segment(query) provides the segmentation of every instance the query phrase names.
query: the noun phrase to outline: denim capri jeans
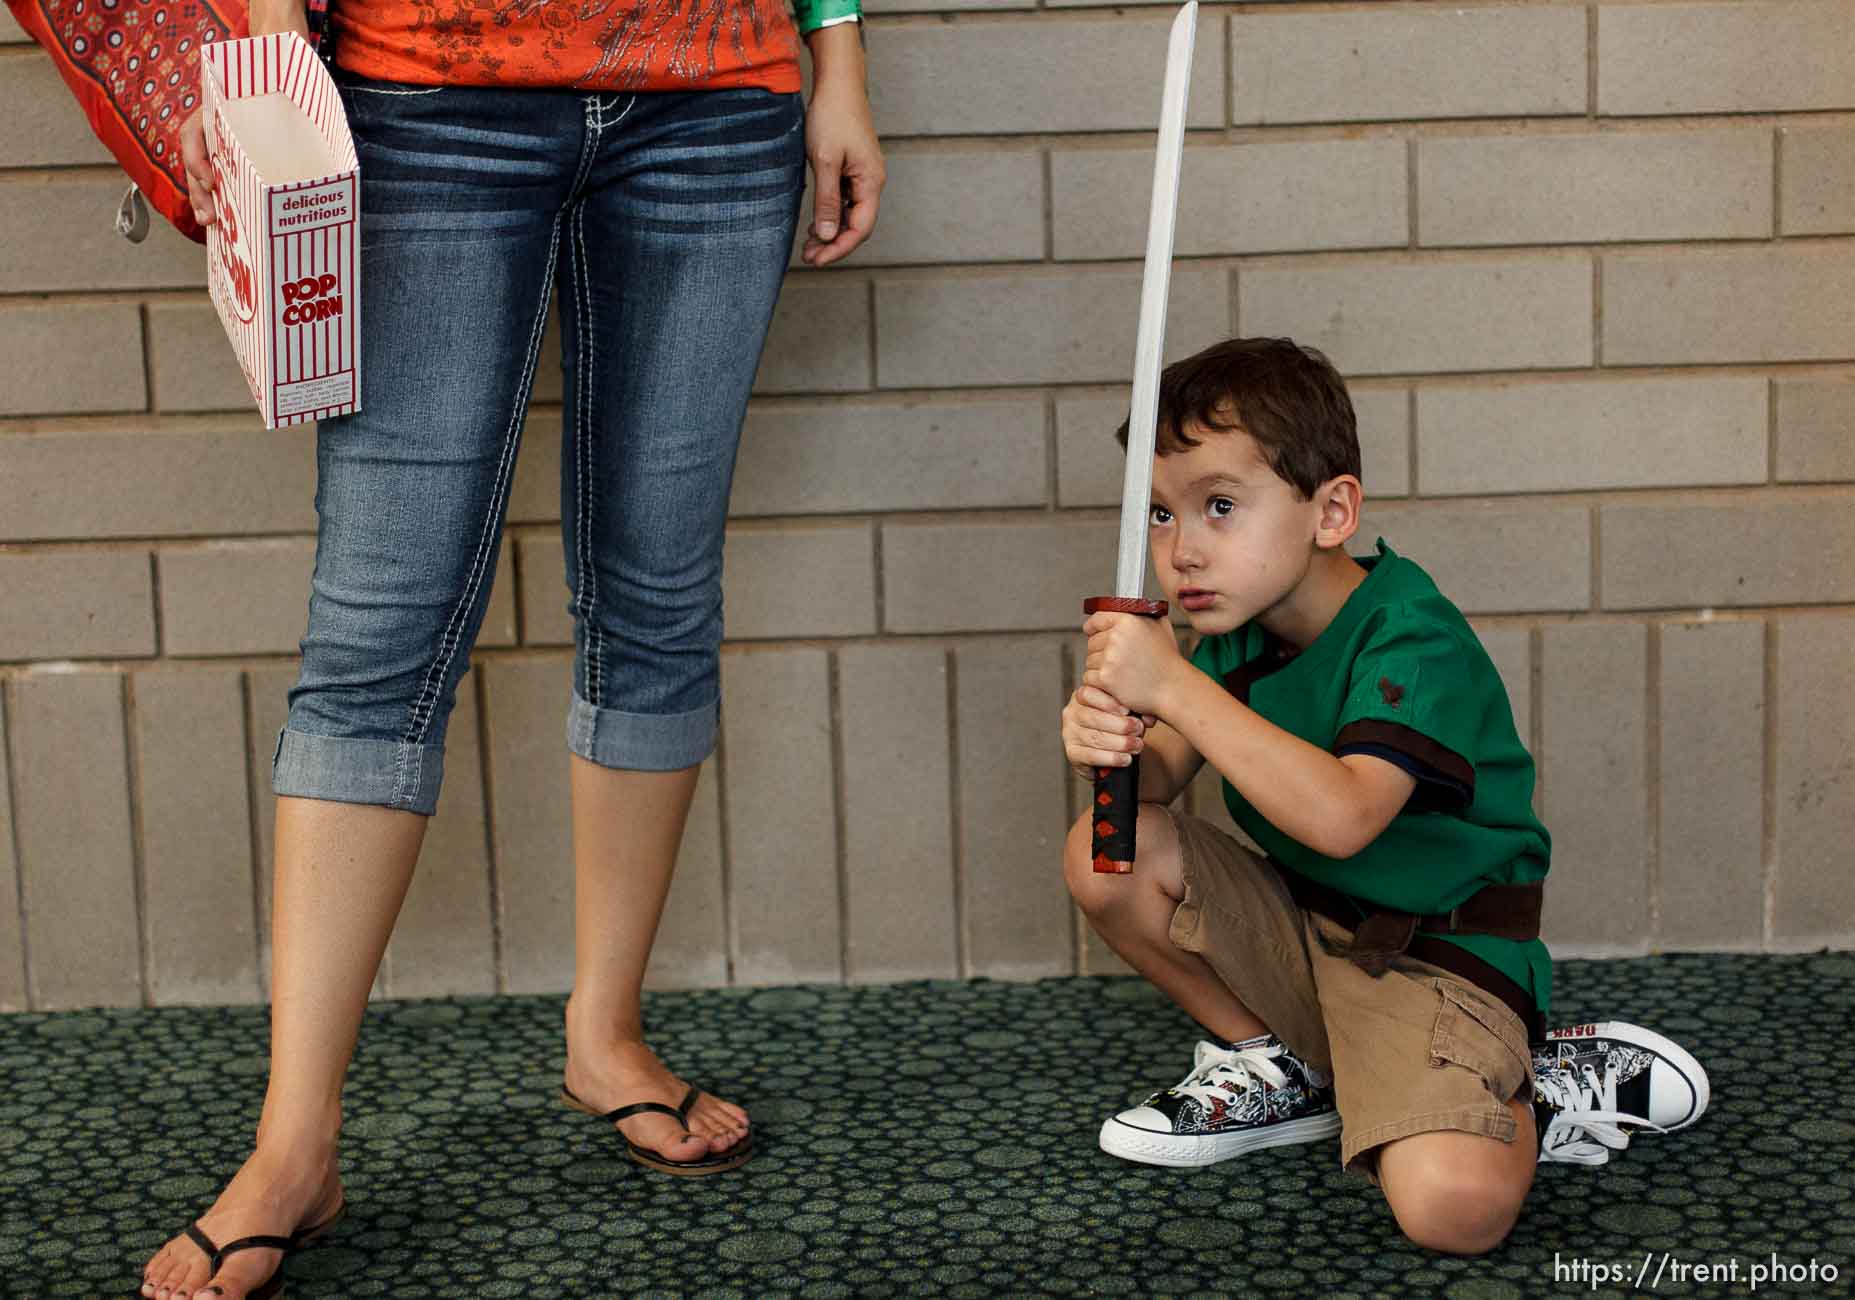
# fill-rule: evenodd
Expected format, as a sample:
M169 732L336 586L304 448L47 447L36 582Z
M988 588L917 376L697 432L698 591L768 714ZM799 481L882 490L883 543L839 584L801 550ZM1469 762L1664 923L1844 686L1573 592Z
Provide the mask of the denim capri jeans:
M441 789L446 723L485 611L551 292L559 285L563 351L562 529L576 648L566 736L572 752L605 767L667 771L696 765L713 750L718 725L722 547L730 485L745 409L793 239L805 177L801 97L754 89L642 94L400 85L339 74L362 172L362 410L318 427L317 555L301 667L272 767L277 794L386 806L431 815Z

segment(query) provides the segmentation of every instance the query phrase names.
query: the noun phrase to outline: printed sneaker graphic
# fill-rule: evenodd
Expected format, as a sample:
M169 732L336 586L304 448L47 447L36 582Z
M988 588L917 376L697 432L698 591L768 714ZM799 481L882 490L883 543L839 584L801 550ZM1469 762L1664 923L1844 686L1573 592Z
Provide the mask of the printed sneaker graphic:
M1706 1073L1692 1055L1670 1040L1638 1026L1615 1021L1587 1023L1555 1030L1532 1048L1536 1086L1535 1113L1541 1137L1541 1162L1606 1164L1611 1152L1626 1149L1632 1134L1641 1129L1665 1132L1696 1122L1710 1099Z
M1203 1040L1196 1045L1193 1070L1179 1083L1108 1119L1101 1128L1100 1145L1105 1152L1130 1160L1170 1166L1203 1166L1255 1149L1317 1140L1338 1133L1340 1124L1329 1079L1310 1068L1270 1034L1224 1047Z

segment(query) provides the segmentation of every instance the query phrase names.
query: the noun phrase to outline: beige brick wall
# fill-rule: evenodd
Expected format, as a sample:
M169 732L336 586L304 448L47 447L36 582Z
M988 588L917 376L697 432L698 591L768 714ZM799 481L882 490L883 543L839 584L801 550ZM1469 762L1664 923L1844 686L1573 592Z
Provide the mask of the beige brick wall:
M1562 954L1694 948L1788 949L1855 942L1855 710L1855 11L1843 0L1280 3L1202 9L1167 350L1179 356L1231 331L1288 333L1327 349L1354 383L1370 499L1365 527L1426 564L1475 620L1508 684L1557 844L1547 935ZM848 267L789 275L744 440L729 532L722 746L705 770L650 979L662 986L1120 970L1064 900L1056 857L1083 790L1062 767L1054 721L1077 670L1079 600L1110 581L1120 464L1109 434L1125 406L1166 8L1069 0L871 0L873 94L893 173L880 233ZM260 430L204 294L201 252L164 228L134 248L110 228L122 186L39 53L0 20L0 535L0 1008L250 1000L263 996L272 846L267 768L302 627L314 527L311 435ZM558 344L550 334L477 665L460 694L440 815L377 988L382 995L558 989L569 979L571 886L561 735L569 635L558 531ZM1187 802L1222 817L1208 777Z

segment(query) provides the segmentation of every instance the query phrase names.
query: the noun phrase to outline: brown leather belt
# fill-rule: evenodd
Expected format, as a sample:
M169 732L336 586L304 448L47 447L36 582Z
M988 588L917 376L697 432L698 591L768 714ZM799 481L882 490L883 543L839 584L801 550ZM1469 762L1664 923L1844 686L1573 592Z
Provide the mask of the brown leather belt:
M1530 1043L1544 1040L1544 1021L1533 997L1509 976L1461 946L1435 936L1439 934L1477 934L1519 941L1537 939L1544 885L1487 885L1449 913L1415 914L1379 908L1273 863L1298 907L1320 914L1354 932L1352 943L1343 954L1371 976L1382 975L1394 957L1402 954L1444 969L1495 996L1515 1013L1527 1030Z

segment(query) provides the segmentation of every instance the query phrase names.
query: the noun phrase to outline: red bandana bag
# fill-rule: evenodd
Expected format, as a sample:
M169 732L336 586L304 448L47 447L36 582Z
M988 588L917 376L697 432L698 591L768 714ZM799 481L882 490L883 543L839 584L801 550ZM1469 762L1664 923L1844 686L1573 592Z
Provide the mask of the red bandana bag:
M188 238L204 243L205 235L192 212L180 146L180 126L201 104L199 49L204 44L247 35L245 0L5 0L17 21L48 54L81 106L94 131L149 202ZM328 0L309 0L308 13L312 42L319 35Z

